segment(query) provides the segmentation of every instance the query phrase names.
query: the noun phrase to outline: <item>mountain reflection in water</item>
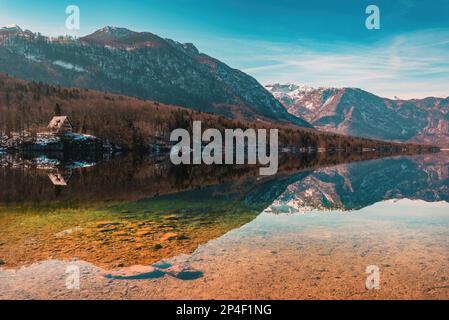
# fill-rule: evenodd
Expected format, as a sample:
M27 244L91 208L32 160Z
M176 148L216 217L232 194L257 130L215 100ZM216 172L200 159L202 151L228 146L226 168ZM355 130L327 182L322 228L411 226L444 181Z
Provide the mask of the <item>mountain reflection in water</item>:
M423 200L429 202L449 202L449 155L444 153L412 156L402 156L345 163L346 158L339 155L320 158L313 156L287 160L280 164L280 173L272 177L259 177L257 168L252 166L230 167L211 167L205 166L177 167L162 159L152 159L125 157L100 162L87 168L52 168L42 169L5 166L0 169L0 259L3 264L0 268L14 269L50 259L69 260L76 258L107 270L126 268L137 265L153 265L159 261L194 252L199 246L252 222L256 217L269 214L271 227L261 225L258 230L267 229L267 238L276 224L276 215L326 211L342 211L357 210L392 199ZM142 275L162 277L168 273L181 279L183 275L197 275L193 279L202 276L202 272L194 270L165 271L159 268L144 271ZM120 274L110 275L111 279L139 279L145 276ZM348 160L364 160L352 157Z

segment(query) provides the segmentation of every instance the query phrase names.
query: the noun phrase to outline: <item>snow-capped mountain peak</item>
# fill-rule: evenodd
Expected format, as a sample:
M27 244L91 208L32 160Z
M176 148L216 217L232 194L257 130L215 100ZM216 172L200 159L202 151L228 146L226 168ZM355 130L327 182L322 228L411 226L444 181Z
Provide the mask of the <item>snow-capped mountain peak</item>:
M11 25L7 25L0 28L0 41L5 39L9 37L10 36L22 35L23 36L29 36L30 34L29 30L27 30L24 32L18 25L14 24L9 24Z
M11 25L6 25L1 28L1 30L18 31L22 31L22 29L16 24L9 24Z
M446 144L449 140L448 132L449 122L446 116L449 111L449 100L438 98L404 100L398 97L394 99L383 98L358 88L328 88L324 87L314 88L305 85L285 84L273 84L266 87L284 106L291 114L306 120L317 128L325 131L377 139L437 144Z
M285 93L287 94L299 91L302 92L312 91L316 89L306 85L297 85L292 83L282 84L277 83L275 84L269 84L265 86L269 91L276 92Z
M111 26L106 26L96 31L98 32L111 34L117 36L125 36L134 33L134 31L132 31L126 28Z
M289 109L294 105L300 105L304 108L308 110L318 110L321 103L320 94L328 88L314 88L310 86L302 84L298 85L290 83L286 84L282 84L276 83L277 84L268 85L264 87L273 94L286 108L289 112L294 113Z

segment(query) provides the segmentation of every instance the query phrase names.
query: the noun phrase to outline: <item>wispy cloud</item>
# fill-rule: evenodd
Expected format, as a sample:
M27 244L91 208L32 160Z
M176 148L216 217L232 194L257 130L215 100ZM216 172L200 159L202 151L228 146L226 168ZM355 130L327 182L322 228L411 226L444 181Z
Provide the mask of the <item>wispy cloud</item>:
M221 45L233 48L238 48L238 55L229 53L223 58L233 65L252 75L262 83L285 82L300 83L315 86L350 87L359 87L379 95L389 97L398 96L402 98L420 98L430 96L437 96L444 97L449 96L449 29L435 29L400 35L379 41L370 45L359 45L352 43L332 43L326 44L303 40L296 44L260 41L249 41L230 39L220 39Z

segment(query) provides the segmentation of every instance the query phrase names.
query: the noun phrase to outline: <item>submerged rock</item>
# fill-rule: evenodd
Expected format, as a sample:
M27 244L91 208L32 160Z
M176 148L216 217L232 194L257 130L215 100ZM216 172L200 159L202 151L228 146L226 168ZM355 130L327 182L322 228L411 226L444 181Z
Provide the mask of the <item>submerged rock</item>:
M96 227L98 228L102 228L114 226L117 226L121 224L120 222L108 221L99 221L96 223Z
M136 280L151 279L163 277L165 273L151 266L139 265L134 265L136 266L126 267L114 270L109 273L104 275L106 278L120 280Z
M161 237L160 241L163 242L169 240L175 240L178 236L178 234L177 233L169 232L165 234Z
M56 237L64 237L64 236L83 231L83 228L82 228L78 226L73 228L64 230L55 234Z

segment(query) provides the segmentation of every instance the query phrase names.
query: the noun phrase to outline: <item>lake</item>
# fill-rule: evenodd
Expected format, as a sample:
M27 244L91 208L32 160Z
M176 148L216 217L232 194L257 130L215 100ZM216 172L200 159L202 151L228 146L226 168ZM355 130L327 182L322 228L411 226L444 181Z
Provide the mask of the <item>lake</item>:
M260 177L256 166L174 166L164 157L147 157L131 155L81 161L44 156L16 157L8 155L0 156L0 299L11 299L449 299L449 152L436 154L380 157L373 154L352 155L330 154L282 156L277 176Z

